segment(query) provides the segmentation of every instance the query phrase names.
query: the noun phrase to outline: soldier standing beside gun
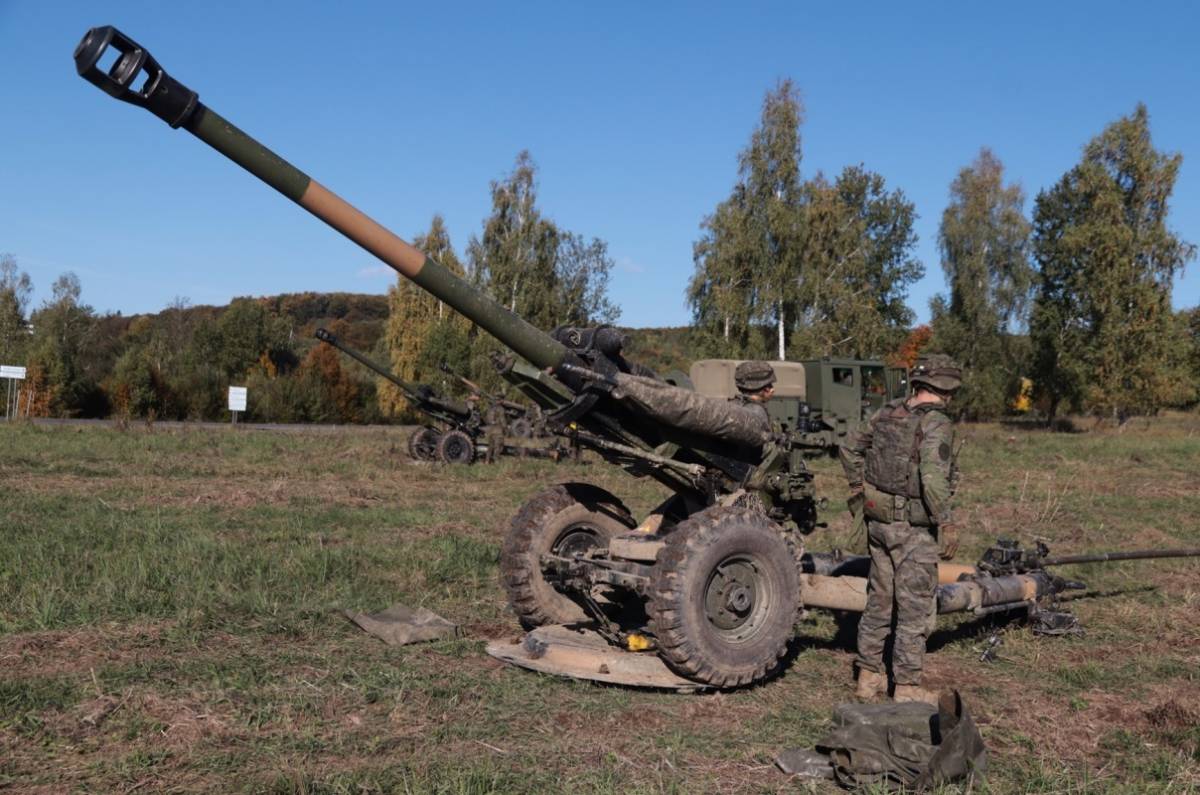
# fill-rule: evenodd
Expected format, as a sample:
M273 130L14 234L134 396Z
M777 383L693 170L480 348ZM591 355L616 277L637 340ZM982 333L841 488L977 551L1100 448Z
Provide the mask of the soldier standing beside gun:
M493 402L489 407L485 415L485 426L484 437L487 448L486 459L487 463L493 463L503 454L505 438L507 431L507 418L504 408L497 402Z
M732 401L759 407L763 416L763 422L769 433L772 424L765 405L774 393L774 384L777 378L773 369L766 361L744 361L735 368L734 378L735 384L740 394L731 398Z
M936 701L936 695L921 688L923 659L933 609L938 557L952 559L958 547L958 534L951 515L953 468L953 424L945 412L948 401L961 384L961 368L946 355L932 355L919 361L909 376L913 392L908 398L890 402L874 415L863 430L851 434L839 452L852 494L848 502L852 514L864 513L868 524L868 546L871 560L866 608L859 623L857 697L868 700L888 691L883 654L894 615L896 624L892 664L896 701Z

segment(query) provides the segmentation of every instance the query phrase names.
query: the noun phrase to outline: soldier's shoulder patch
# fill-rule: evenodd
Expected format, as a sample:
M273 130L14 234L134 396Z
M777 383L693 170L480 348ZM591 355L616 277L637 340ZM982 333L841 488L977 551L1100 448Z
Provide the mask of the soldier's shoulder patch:
M947 442L943 441L938 447L938 455L941 461L949 461L952 454L951 445Z

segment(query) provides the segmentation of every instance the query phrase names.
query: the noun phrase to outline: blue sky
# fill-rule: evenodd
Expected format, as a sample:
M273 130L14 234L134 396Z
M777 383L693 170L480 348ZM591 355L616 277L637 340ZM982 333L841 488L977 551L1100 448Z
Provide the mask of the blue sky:
M727 194L736 176L736 157L757 122L763 94L784 76L796 80L806 105L802 167L805 177L862 162L916 202L924 278L910 292L909 305L925 320L930 298L944 288L935 239L949 183L983 146L991 147L1028 194L1027 206L1076 162L1086 141L1141 100L1148 104L1156 145L1186 156L1172 203L1172 227L1187 240L1200 243L1200 6L1187 3L922 3L822 6L798 3L513 3L291 2L125 3L0 0L0 45L8 67L0 88L0 252L12 253L35 280L35 306L63 270L79 274L85 301L102 311L157 312L178 295L198 304L227 302L231 297L311 290L383 293L393 278L385 268L184 132L171 130L145 112L111 100L75 75L70 54L85 29L112 23L144 46L201 100L409 240L441 212L460 253L489 210L488 182L508 172L518 151L529 149L540 169L540 207L562 227L607 240L617 265L610 290L629 326L683 325L690 317L683 299L699 222ZM1200 303L1195 262L1175 288L1176 307Z

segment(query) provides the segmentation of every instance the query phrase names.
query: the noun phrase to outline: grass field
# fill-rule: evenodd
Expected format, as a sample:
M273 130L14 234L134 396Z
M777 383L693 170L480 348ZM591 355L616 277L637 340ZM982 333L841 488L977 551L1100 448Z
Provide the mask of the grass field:
M0 790L18 792L183 792L364 793L387 792L763 792L808 790L772 768L775 751L819 738L833 706L848 699L851 652L830 617L814 614L801 625L796 657L782 677L738 693L687 696L589 685L505 667L484 654L485 641L518 634L496 578L499 541L517 505L544 486L562 480L591 480L623 496L636 513L658 501L659 489L603 466L510 461L497 465L450 468L408 462L400 430L330 434L46 428L18 424L0 427ZM991 749L992 773L978 792L1200 792L1200 561L1162 561L1076 567L1070 572L1107 595L1074 603L1088 634L1074 638L1038 638L1016 625L1007 629L995 663L978 662L986 638L1001 625L942 620L927 664L933 686L959 686ZM968 562L996 535L1046 539L1055 552L1200 545L1200 417L1176 415L1112 430L1067 435L993 425L967 427L962 490ZM398 601L428 607L464 626L467 639L391 648L349 625L337 609L377 610ZM819 486L837 507L845 490L831 462L820 463ZM815 550L846 529L841 509L829 508L830 527L810 540Z

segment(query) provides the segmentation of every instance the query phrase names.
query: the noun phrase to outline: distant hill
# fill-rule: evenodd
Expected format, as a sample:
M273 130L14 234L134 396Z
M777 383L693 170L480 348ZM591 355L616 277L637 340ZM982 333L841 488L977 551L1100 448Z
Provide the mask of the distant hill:
M248 300L259 302L274 313L291 319L294 324L294 336L301 344L301 349L306 348L305 341L314 341L313 334L318 327L332 325L336 320L343 323L341 337L353 347L371 351L383 335L388 315L387 296L374 294L304 292L283 294L272 296L237 296L233 301ZM115 315L100 317L100 323L115 338L125 331L137 317L158 317L162 312L130 316ZM183 312L189 319L215 323L229 305L197 305L185 308Z
M339 336L348 344L361 350L372 351L384 333L388 315L388 300L386 295L342 293L322 293L304 292L263 298L259 300L278 314L292 319L295 324L295 333L298 339L312 340L317 327L332 325L336 321L341 321L343 325Z
M295 338L301 342L311 340L316 329L340 321L342 325L341 337L353 347L366 351L374 350L385 331L388 314L387 296L374 294L302 292L259 297L238 297L233 300L253 300L261 303L272 311L293 321ZM688 351L689 327L664 327L660 328L622 328L632 339L627 353L630 358L659 372L681 369L686 371L694 357ZM212 322L219 318L227 306L200 305L189 307L183 311L190 316ZM103 320L117 335L129 325L135 317L112 316Z

